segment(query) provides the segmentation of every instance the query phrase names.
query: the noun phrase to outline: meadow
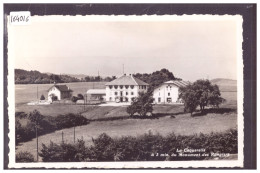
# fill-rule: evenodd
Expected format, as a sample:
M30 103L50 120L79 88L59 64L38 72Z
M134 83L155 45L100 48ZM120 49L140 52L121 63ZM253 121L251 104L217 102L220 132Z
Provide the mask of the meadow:
M54 84L18 84L20 85L15 85L15 104L19 106L19 105L28 103L28 102L40 100L39 99L42 94L47 100L47 96L48 90ZM90 89L104 89L105 87L105 83L107 82L80 82L76 83L63 83L60 85L66 85L71 89L73 90L73 95L77 96L77 94L83 94L83 95ZM38 100L37 97L37 87L38 89Z
M237 115L236 111L237 105L237 93L233 86L219 87L222 89L221 96L227 100L220 108L225 111L219 112L210 112L204 115L199 115L192 118L189 113L183 113L183 105L155 105L153 113L157 117L150 119L138 119L130 118L126 111L126 107L106 106L99 106L89 105L85 107L85 111L83 105L70 105L58 104L35 106L29 106L24 103L29 101L30 96L34 96L37 90L35 90L36 85L18 85L16 88L16 96L22 96L16 99L16 111L30 112L35 109L39 110L43 115L56 116L60 114L71 113L80 113L91 121L88 125L80 126L76 127L76 139L84 139L87 145L92 145L92 138L97 138L102 133L106 133L112 137L135 136L150 132L155 133L159 133L164 136L165 136L173 132L176 134L185 135L199 134L200 133L208 134L212 132L223 132L232 128L237 128ZM63 131L65 142L73 143L74 139L74 128L68 128L66 129L58 130L52 133L40 136L39 141L41 148L41 143L47 144L51 141L56 143L60 143L62 138L61 135ZM36 157L36 139L19 144L16 148L16 152L24 151L28 151ZM93 88L93 83L71 83L73 84L66 84L74 91L74 95L86 92L87 88ZM47 95L47 90L51 85L39 85L37 89L42 88L38 91L45 91ZM104 88L104 83L94 83L95 88ZM24 86L23 90L20 89Z

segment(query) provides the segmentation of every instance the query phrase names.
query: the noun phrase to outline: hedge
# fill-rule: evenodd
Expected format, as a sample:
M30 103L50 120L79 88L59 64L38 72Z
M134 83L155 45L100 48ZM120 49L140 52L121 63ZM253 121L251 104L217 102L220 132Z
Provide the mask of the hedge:
M44 162L65 162L72 161L76 162L85 161L151 161L174 160L196 160L205 159L207 156L195 157L174 157L173 154L178 154L177 149L191 148L192 149L205 149L207 153L222 153L237 154L237 129L232 129L222 133L200 134L186 136L182 135L176 135L172 133L165 137L158 134L154 134L150 133L135 137L129 136L118 138L112 138L103 132L97 139L93 139L93 143L90 147L86 146L83 140L79 140L76 144L69 144L63 143L59 145L52 142L47 147L44 143L40 155ZM159 155L163 154L166 156L160 157L156 157L157 152Z
M44 117L43 118L39 123L38 128L38 135L42 135L53 132L56 130L59 130L64 128L68 128L76 126L85 125L89 123L89 120L87 119L83 116L79 114L73 114L69 113L71 114L59 115L56 117L46 116L40 115ZM28 119L28 115L24 113L16 113L16 118L17 116L16 122L15 120L16 143L17 144L21 142L25 142L30 140L36 137L36 129L35 124ZM20 119L21 119L24 118L28 120L27 124L24 126L22 126L19 120Z

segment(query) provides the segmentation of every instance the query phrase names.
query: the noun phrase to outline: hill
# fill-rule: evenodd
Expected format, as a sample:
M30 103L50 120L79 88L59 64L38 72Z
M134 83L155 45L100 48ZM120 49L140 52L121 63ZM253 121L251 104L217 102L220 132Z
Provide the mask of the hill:
M221 91L224 92L236 92L237 90L237 80L228 79L222 78L215 78L217 79L213 79L210 81L214 84L218 85Z
M56 82L57 83L67 83L76 82L80 82L80 80L74 77L73 77L66 75L59 75L48 73L42 73L38 71L29 71L21 69L15 69L15 84L47 84Z

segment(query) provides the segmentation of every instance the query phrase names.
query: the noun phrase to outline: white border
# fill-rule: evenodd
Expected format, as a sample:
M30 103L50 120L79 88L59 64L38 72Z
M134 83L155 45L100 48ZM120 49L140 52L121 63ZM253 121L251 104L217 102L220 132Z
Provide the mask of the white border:
M10 150L9 157L9 168L24 168L22 167L33 168L41 167L50 168L121 168L186 168L190 167L197 168L201 167L205 168L210 167L243 167L243 145L244 130L243 113L243 97L244 93L243 86L243 68L242 45L242 24L243 18L239 15L233 15L235 16L227 15L222 16L212 15L185 15L181 16L173 15L156 16L156 15L149 16L145 15L141 16L102 16L92 15L87 17L79 16L76 17L70 16L63 17L57 20L59 21L63 20L66 22L71 20L79 22L78 20L91 21L159 21L168 21L191 20L226 20L235 19L237 22L237 37L239 41L237 43L237 66L238 98L238 110L238 160L229 160L207 161L162 161L122 162L84 162L48 163L44 162L38 163L15 163L15 140L14 135L15 123L15 106L14 102L15 98L14 71L14 56L15 52L9 50L13 49L8 44L8 101L9 105L8 109L9 121L9 126L10 132L8 136L10 140L9 146ZM51 18L51 16L46 16L41 18L43 20L51 21L55 22L54 18ZM33 25L34 20L32 16L31 21Z

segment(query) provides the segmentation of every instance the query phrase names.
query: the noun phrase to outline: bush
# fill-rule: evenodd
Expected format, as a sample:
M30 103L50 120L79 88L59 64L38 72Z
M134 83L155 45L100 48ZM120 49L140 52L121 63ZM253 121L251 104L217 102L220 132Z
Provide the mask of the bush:
M72 95L71 101L75 103L77 102L78 98L79 97L73 96Z
M45 99L44 95L41 95L40 100L45 100Z
M84 96L82 94L78 94L77 96L78 100L84 100Z
M27 114L23 112L15 112L15 117L22 118L20 119L24 118L27 118Z
M70 128L71 127L85 125L89 123L89 120L87 119L83 116L79 114L74 114L70 113L68 114L62 115L58 115L55 119L56 125L56 129Z
M72 114L58 115L57 117L45 116L41 115L39 111L35 110L28 115L30 116L28 116L22 112L16 112L15 130L16 136L16 145L21 142L29 141L30 140L36 137L36 123L37 125L38 135L43 135L47 133L50 133L63 128L68 128L76 126L85 125L89 123L89 120L87 119L83 116L79 114ZM28 123L24 126L22 126L19 120L19 117L21 120L21 117L25 117L28 118Z
M63 143L60 145L50 142L50 144L51 145L47 146L44 144L42 144L42 148L40 153L39 154L40 158L41 156L44 162L75 162L84 161L82 156L85 155L86 149L85 144L83 140L77 140L79 141L75 144L69 144Z
M34 158L32 154L28 152L18 152L20 153L16 154L16 162L34 162Z
M174 160L198 160L205 159L207 156L195 157L197 156L189 157L173 157L172 154L178 154L176 149L182 149L186 148L195 149L205 148L206 153L216 152L214 153L228 153L232 154L237 153L237 130L232 129L224 133L217 133L193 135L186 136L182 135L176 135L172 133L165 137L164 137L159 134L152 134L151 132L137 137L132 137L130 136L118 138L112 138L104 133L97 138L93 140L93 145L89 147L85 146L82 140L73 145L69 144L63 144L59 145L51 143L50 146L44 146L40 155L43 159L43 161L151 161ZM151 155L156 154L167 154L162 157L156 157Z

